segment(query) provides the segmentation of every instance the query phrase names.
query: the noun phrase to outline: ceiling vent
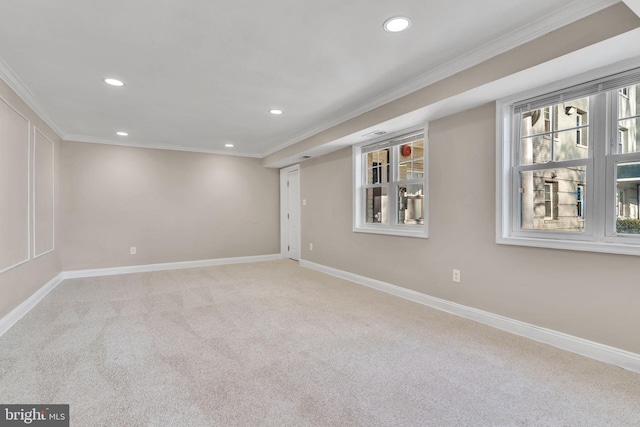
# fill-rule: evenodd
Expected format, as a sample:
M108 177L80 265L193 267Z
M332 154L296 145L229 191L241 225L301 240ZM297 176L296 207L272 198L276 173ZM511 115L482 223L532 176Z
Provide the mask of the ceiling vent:
M362 137L367 138L372 137L385 135L387 132L379 130L376 130L363 135L362 136Z

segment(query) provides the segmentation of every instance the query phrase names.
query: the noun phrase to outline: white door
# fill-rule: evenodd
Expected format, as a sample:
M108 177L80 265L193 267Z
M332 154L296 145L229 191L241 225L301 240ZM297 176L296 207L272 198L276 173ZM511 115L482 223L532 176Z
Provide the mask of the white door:
M284 257L296 260L300 259L300 221L300 179L299 168L297 165L281 170L281 251Z

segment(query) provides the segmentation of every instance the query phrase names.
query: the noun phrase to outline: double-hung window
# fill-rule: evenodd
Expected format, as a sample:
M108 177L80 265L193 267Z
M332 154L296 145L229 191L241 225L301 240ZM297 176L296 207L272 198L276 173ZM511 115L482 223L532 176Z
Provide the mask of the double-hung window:
M527 98L498 101L497 106L499 132L498 149L498 200L497 241L501 243L630 254L640 254L640 69L626 72L576 85L550 93Z
M353 150L354 168L354 231L417 237L427 237L427 174L426 159L427 145L424 128L373 142L356 145Z

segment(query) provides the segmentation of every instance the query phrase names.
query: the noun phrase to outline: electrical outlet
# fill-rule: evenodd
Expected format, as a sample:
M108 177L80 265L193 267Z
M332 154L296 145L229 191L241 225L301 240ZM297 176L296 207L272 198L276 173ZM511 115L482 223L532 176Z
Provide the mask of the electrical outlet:
M136 247L130 247L130 254L132 255L136 255L137 251Z
M309 246L309 250L312 251L313 251L313 243L310 243Z
M453 273L452 278L453 282L460 283L461 279L460 278L461 275L460 270L456 269L453 269Z
M302 205L305 206L306 206L306 199L303 199L302 201Z

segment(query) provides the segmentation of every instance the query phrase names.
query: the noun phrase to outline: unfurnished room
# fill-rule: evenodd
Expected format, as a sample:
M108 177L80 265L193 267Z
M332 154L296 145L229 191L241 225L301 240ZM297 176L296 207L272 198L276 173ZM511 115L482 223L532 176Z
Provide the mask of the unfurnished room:
M0 0L0 426L640 426L640 0L442 1L205 1L161 2L145 0L101 2Z

